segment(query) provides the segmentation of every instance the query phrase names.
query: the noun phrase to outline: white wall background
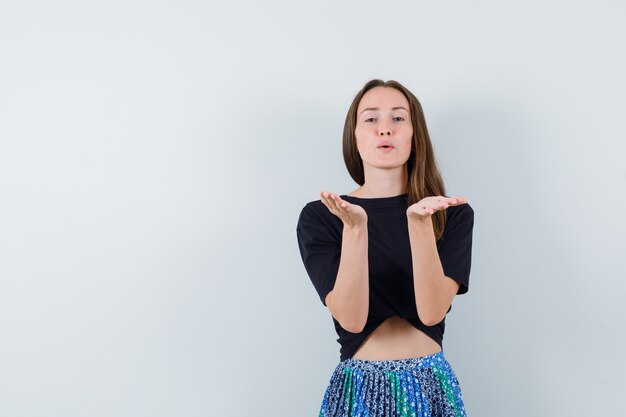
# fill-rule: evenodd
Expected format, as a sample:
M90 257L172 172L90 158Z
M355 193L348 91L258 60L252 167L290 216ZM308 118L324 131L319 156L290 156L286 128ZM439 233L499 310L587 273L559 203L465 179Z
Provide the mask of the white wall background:
M0 417L146 416L315 416L339 353L331 317L318 298L299 258L294 229L300 209L323 189L345 194L356 188L343 165L340 141L344 118L354 94L371 78L394 79L406 85L421 101L449 194L467 196L476 213L470 293L456 298L447 320L444 349L461 383L469 416L620 415L626 390L624 278L626 181L624 3L617 1L434 2L420 1L213 2L195 1L0 1Z

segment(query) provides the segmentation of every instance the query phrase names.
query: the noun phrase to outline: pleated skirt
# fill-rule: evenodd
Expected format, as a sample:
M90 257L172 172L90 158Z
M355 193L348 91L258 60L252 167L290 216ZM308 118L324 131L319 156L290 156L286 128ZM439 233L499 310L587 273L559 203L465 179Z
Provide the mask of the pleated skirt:
M425 356L391 360L367 360L350 358L340 362L334 370L324 394L318 417L394 417L398 416L409 417L467 417L457 376L444 356L444 351Z

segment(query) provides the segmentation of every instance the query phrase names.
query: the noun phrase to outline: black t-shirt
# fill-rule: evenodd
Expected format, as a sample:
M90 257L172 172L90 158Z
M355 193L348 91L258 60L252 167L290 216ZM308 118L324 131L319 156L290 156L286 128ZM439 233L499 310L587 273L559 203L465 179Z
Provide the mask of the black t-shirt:
M441 347L445 328L445 318L439 323L428 327L418 317L414 292L412 260L406 213L408 206L407 193L395 196L376 198L364 198L342 195L342 199L363 207L368 216L369 311L366 325L360 333L352 333L342 328L337 320L333 317L334 326L339 337L336 341L341 345L340 360L350 359L369 334L389 317L398 316L405 319L436 341ZM323 304L328 293L333 289L339 267L343 226L343 222L336 216L318 199L307 203L301 211L297 224L296 231L299 248L305 268ZM443 235L436 243L444 274L460 283L457 295L468 292L471 261L472 237L474 213L470 205L466 203L446 208L447 218Z

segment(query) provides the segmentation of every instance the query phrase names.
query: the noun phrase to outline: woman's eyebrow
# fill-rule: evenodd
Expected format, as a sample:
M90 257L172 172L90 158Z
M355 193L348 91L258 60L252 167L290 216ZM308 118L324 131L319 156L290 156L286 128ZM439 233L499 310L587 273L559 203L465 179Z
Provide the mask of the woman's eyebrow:
M367 108L363 110L360 114L361 114L366 111L371 110L380 110L380 108L376 107L372 107L374 108ZM397 110L401 109L404 110L408 112L409 111L405 108L401 106L397 107L392 107L392 110Z

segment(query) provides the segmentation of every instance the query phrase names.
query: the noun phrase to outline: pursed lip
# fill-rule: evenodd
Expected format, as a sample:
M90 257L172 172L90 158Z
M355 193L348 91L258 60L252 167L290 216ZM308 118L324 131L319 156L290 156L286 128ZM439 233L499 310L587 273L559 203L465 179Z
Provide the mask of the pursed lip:
M378 146L378 148L385 146L388 146L394 148L394 147L391 143L387 141L385 141L381 142Z

